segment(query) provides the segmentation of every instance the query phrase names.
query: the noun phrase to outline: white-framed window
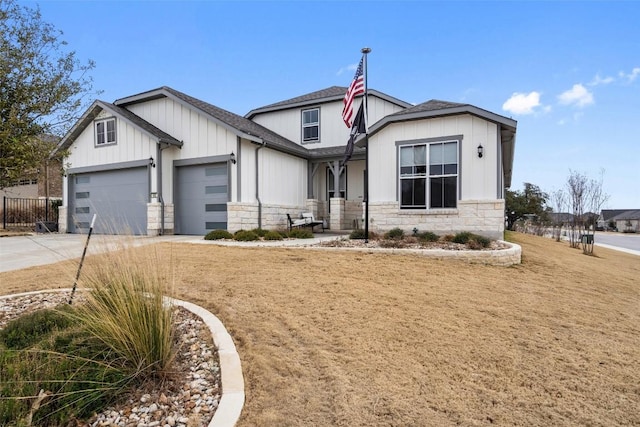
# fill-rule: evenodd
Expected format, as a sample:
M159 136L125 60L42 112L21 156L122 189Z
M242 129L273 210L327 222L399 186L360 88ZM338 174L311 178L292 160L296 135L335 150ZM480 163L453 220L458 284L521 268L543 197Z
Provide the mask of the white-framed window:
M444 141L439 142L405 145L399 146L399 155L400 209L424 209L457 208L459 167L458 154L458 141Z
M116 144L116 118L110 118L108 119L100 120L95 122L96 146L100 146L110 144Z
M319 127L319 118L320 108L311 108L313 109L302 110L302 139L303 143L312 142L317 142L320 140Z

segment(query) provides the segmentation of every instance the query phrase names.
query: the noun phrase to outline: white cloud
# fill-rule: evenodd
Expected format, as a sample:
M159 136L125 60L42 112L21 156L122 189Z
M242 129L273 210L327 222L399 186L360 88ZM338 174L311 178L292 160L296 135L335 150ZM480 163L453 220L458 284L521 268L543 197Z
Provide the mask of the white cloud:
M586 89L582 84L575 84L571 89L564 92L558 96L559 102L564 105L575 105L579 107L583 107L594 103L593 94Z
M502 105L503 110L516 114L530 114L535 113L534 108L541 106L540 99L540 92L533 91L527 94L515 92L508 100L504 102L503 107Z
M631 83L637 79L640 74L640 67L636 67L632 69L632 71L628 74L624 73L626 72L621 71L620 70L619 75L622 79L626 80L627 83Z
M337 74L338 76L344 73L345 72L350 71L355 72L358 66L357 62L356 64L352 64L342 68L338 70Z
M596 74L596 75L593 79L588 85L591 86L605 85L611 83L615 81L615 78L610 76L602 78L599 74Z

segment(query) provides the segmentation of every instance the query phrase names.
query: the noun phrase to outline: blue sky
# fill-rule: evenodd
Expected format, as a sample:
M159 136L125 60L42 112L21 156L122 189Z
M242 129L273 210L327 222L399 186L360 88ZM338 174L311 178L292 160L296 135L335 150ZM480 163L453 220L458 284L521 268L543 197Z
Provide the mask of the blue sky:
M166 85L243 116L251 109L335 85L348 86L363 46L370 46L368 86L414 104L434 99L468 103L517 120L518 124L512 190L522 189L523 182L530 182L549 192L563 187L571 169L596 179L604 169L604 189L610 196L606 209L640 208L640 1L528 1L465 2L405 1L323 1L249 2L193 1L20 1L27 6L39 5L44 19L59 29L80 60L95 60L94 87L104 91L100 98L109 101Z

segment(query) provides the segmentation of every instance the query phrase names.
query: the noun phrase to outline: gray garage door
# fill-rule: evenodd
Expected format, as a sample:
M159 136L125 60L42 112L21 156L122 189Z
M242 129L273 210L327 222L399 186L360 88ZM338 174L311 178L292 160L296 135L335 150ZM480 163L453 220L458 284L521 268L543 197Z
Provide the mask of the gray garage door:
M69 198L70 204L69 208L71 217L70 231L74 233L84 233L88 231L93 214L98 214L93 232L100 234L147 234L147 206L149 191L148 171L147 167L142 167L72 175Z
M177 176L175 198L176 234L204 235L214 229L227 229L227 210L228 192L227 163L219 164L184 166L177 168Z

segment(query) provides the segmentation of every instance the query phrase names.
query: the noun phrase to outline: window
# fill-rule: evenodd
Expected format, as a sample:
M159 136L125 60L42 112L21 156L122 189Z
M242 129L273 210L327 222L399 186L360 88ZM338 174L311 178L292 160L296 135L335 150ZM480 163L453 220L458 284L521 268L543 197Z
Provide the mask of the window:
M96 136L96 145L116 144L116 118L111 118L109 119L103 120L95 122Z
M319 142L319 108L313 108L315 109L303 110L302 113L302 130L303 142Z
M455 208L457 204L458 170L458 141L448 141L428 144L405 145L400 147L400 209L449 208Z
M347 199L347 167L345 166L342 171L339 178L339 191L337 194L335 190L335 185L334 174L331 168L327 167L326 171L327 185L326 184L327 192L327 202L332 198L337 197ZM330 202L328 205L328 210L330 213Z
M327 167L327 200L334 197L346 198L346 184L347 170L346 165L340 175L339 182L339 194L336 194L335 189L335 184L334 175L332 169Z

